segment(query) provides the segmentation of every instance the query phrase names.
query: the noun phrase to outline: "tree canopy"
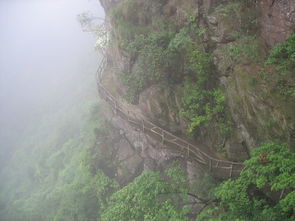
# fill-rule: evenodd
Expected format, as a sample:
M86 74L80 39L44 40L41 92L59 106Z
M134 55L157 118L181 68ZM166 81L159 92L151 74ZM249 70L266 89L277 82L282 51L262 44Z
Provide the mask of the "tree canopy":
M258 148L253 150L253 156L245 162L246 168L236 180L228 180L222 183L215 191L215 195L219 202L215 208L211 208L202 213L197 219L198 221L203 220L221 220L252 221L265 220L263 221L295 220L295 215L294 211L295 205L295 153L290 150L286 144L276 143L272 142L263 144ZM213 212L218 215L212 217Z
M102 221L121 220L119 221L140 220L147 220L152 221L163 220L161 221L170 220L188 220L187 216L186 216L189 211L188 207L184 205L187 199L188 186L185 184L187 180L183 172L178 168L171 168L161 175L160 172L146 172L139 176L134 181L111 196L106 208L102 214L101 219Z

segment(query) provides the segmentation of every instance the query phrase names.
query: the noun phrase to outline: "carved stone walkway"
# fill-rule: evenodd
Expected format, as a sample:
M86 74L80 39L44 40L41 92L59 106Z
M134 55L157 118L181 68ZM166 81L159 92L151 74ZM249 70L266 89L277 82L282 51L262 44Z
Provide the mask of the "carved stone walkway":
M147 120L143 119L139 119L135 115L125 108L123 104L110 93L102 84L102 74L107 64L107 60L105 55L101 62L97 71L96 77L98 92L102 99L109 103L113 110L116 115L119 115L126 120L131 124L145 133L161 141L162 147L171 148L178 150L191 159L207 167L211 171L214 176L221 178L228 178L237 177L244 168L242 163L223 160L215 158L202 151L200 147L196 146L177 136L176 136L162 128Z

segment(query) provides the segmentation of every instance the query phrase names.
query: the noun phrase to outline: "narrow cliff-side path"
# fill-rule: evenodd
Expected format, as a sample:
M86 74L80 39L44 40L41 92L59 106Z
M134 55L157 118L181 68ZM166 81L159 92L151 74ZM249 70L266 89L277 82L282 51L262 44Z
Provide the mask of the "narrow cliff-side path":
M146 134L156 139L161 141L161 146L164 148L170 148L181 152L185 156L194 161L208 168L212 175L221 178L233 178L238 176L240 172L244 169L244 165L240 162L236 162L219 159L213 154L210 153L207 148L201 145L195 145L186 140L175 135L157 125L153 123L148 119L139 111L134 108L130 108L126 102L120 101L120 98L116 97L111 91L104 86L103 81L102 75L107 66L107 60L105 56L101 61L98 68L96 76L97 86L99 95L103 99L112 107L114 114L121 116L122 118L126 120L132 125L138 129L142 130Z

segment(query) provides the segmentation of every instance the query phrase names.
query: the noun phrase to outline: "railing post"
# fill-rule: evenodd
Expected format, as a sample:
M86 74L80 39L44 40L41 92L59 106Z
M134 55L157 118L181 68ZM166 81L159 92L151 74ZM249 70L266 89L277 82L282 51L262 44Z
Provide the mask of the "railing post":
M231 164L230 173L230 178L232 178L233 168L233 164Z
M161 128L162 139L161 143L162 141L162 147L164 144L164 133L162 129Z
M187 157L189 157L190 147L189 143L187 146Z
M129 109L127 112L127 119L129 123L130 120L129 113Z
M211 173L212 169L212 160L213 159L209 158L209 170Z
M114 102L115 105L114 110L114 114L117 115L117 103L115 99Z
M144 120L142 120L142 131L144 132L145 131Z

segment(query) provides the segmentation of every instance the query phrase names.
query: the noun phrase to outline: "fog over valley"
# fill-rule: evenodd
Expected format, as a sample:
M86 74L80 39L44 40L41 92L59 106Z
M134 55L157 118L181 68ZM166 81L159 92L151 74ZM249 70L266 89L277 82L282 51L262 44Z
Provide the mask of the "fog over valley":
M76 96L87 96L88 92L95 93L94 73L97 66L98 54L93 48L95 41L94 36L83 32L77 19L77 15L86 11L90 11L103 17L103 10L99 6L98 1L72 0L0 0L0 27L1 31L0 40L0 126L1 124L0 133L1 161L5 161L3 149L9 152L15 148L15 142L32 120L36 120L37 117L53 111L57 111L66 103L70 103ZM81 85L87 78L90 74L93 79L91 86L93 90L85 91L81 91Z

